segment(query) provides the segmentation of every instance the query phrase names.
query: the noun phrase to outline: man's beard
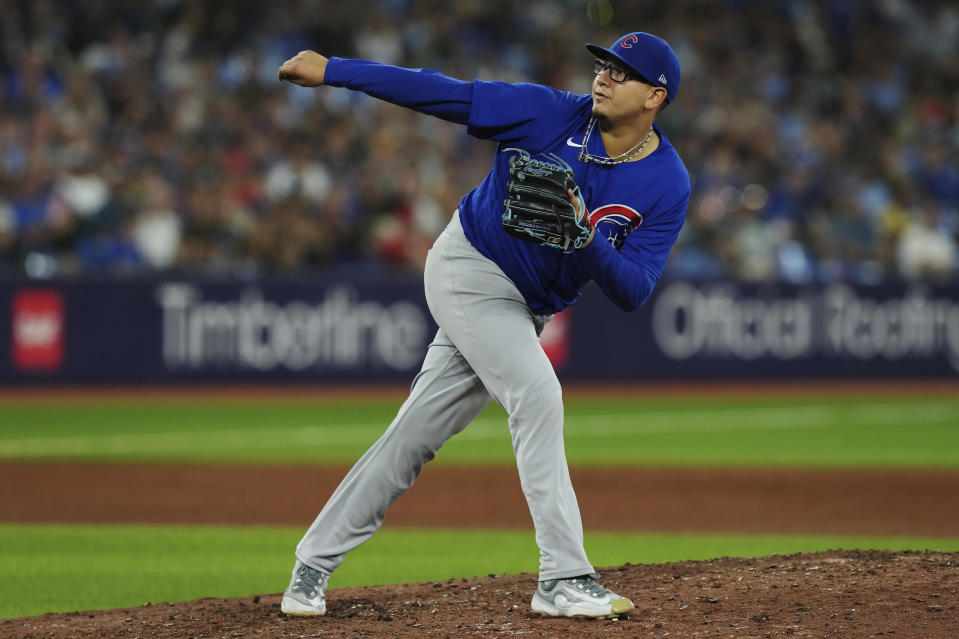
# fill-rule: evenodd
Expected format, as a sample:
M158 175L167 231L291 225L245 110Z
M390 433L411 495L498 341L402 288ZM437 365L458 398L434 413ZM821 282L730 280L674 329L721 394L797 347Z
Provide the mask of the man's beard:
M608 116L602 113L597 112L597 111L594 107L591 112L591 117L595 119L597 124L601 130L607 130L609 126L609 120Z

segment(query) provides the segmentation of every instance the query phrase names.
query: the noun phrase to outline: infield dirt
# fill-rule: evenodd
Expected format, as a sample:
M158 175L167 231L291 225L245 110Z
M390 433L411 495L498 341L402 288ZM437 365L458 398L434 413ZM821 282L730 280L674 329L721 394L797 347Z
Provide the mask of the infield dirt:
M692 468L576 468L570 469L587 530L623 530L630 531L942 536L959 537L959 509L950 506L959 494L959 470L898 469ZM27 463L0 463L0 485L18 487L3 498L0 521L83 523L135 523L308 525L347 471L348 467ZM514 467L459 467L427 465L417 483L389 510L386 526L479 528L531 528L532 523Z
M593 621L544 619L528 611L535 575L504 575L426 583L331 590L327 618L293 619L280 614L278 593L239 599L211 599L109 611L57 614L0 621L0 637L68 639L102 637L146 638L434 637L879 637L937 639L959 636L959 553L838 551L792 556L624 566L602 569L604 584L634 599L638 609L626 619ZM937 470L655 469L579 469L572 470L587 530L959 536L959 510L950 506L959 492L959 471ZM0 484L19 487L5 498L0 520L26 522L257 523L307 525L345 472L346 468L60 464L0 464ZM514 468L469 468L429 466L412 490L397 503L386 521L389 526L531 527ZM280 500L275 486L285 486Z
M0 636L27 639L83 639L104 637L145 638L269 638L337 637L342 638L483 637L588 638L615 637L858 638L877 637L936 639L954 638L959 624L959 553L853 551L648 565L630 565L602 570L604 584L632 596L638 608L628 618L616 620L545 619L530 613L528 603L534 575L512 575L403 585L340 589L329 592L327 617L307 619L288 618L279 611L279 595L231 599L209 599L177 604L161 604L121 610L49 615L0 621Z

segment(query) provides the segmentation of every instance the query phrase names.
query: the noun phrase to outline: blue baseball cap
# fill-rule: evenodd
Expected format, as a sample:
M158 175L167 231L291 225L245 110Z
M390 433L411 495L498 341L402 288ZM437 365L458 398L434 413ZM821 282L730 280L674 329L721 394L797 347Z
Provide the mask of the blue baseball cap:
M671 102L678 93L681 75L679 60L670 45L664 40L654 35L643 32L634 32L621 37L608 49L592 43L586 44L586 48L594 55L601 58L618 60L654 86L665 88L667 93L666 102Z

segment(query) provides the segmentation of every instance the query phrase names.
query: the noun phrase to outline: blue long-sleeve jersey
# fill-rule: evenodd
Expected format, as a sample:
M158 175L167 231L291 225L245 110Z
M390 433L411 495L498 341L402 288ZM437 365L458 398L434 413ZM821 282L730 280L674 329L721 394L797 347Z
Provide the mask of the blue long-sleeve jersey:
M500 142L491 171L481 184L464 196L459 206L461 222L468 239L478 251L498 265L520 290L531 309L538 314L553 314L574 303L583 287L592 279L618 307L630 311L644 304L660 277L668 255L684 222L690 191L689 175L677 152L658 126L653 125L660 138L659 148L642 160L613 165L580 162L578 158L591 113L591 98L535 84L457 80L429 70L402 68L360 60L331 57L324 76L326 84L358 90L389 102L467 126L471 136ZM535 156L553 154L572 166L598 236L581 251L568 253L516 239L502 230L502 216L509 173L509 158L520 148ZM607 155L598 132L590 137L587 151L593 155Z

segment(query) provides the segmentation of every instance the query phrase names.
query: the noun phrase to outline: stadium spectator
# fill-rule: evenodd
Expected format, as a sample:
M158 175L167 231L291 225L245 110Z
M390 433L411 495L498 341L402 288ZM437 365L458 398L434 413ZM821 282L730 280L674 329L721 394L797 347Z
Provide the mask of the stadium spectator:
M359 94L308 91L276 83L272 72L283 59L318 42L346 54L409 66L436 67L458 77L539 81L582 93L589 89L590 68L569 57L581 41L608 41L627 26L665 34L684 62L684 96L663 115L663 125L687 162L694 183L687 224L665 273L667 277L796 282L911 280L957 281L959 206L959 7L947 0L908 2L745 0L613 3L611 22L582 3L534 0L518 13L507 0L451 4L433 0L361 0L316 8L302 0L281 13L253 0L139 3L41 0L3 3L0 43L0 273L38 277L149 272L247 273L300 271L349 264L416 270L459 196L480 180L492 149L442 121L424 121Z

